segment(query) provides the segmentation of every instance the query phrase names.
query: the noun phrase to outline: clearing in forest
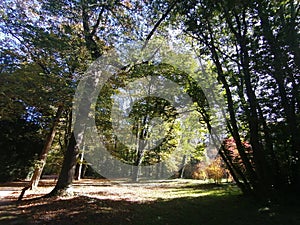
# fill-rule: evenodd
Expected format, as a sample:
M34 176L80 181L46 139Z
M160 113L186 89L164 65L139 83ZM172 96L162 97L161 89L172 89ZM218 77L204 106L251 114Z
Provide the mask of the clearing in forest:
M13 224L27 225L32 224L58 224L71 225L76 224L85 225L108 224L112 225L127 224L162 225L203 224L208 225L223 224L237 225L270 224L274 225L278 224L299 224L300 218L300 209L293 200L287 204L274 204L270 207L265 206L252 199L242 196L236 186L232 184L211 184L196 180L167 180L133 183L117 180L119 181L84 179L74 183L75 197L62 198L34 199L50 192L55 184L53 180L41 180L39 190L27 192L22 202L16 201L22 189L26 185L25 181L7 183L0 185L0 224L6 225Z

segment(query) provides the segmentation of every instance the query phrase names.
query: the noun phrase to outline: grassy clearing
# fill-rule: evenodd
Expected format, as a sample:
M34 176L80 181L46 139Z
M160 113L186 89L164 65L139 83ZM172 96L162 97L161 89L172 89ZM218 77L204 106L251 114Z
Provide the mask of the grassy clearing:
M287 199L283 202L271 206L271 210L263 213L259 212L259 208L264 207L252 199L242 196L236 186L229 184L218 185L203 183L198 181L186 180L172 180L157 182L145 182L132 184L124 182L119 183L103 181L84 180L79 183L75 183L74 188L78 195L73 198L57 198L34 200L30 200L34 195L29 196L20 204L10 201L0 205L0 224L6 225L13 224L53 224L57 225L62 224L66 225L70 224L91 225L105 224L114 225L125 224L148 225L199 225L203 224L208 225L257 225L296 225L300 225L300 208L298 202L295 198ZM48 191L51 186L48 182L44 191ZM43 186L39 191L39 195L43 193Z

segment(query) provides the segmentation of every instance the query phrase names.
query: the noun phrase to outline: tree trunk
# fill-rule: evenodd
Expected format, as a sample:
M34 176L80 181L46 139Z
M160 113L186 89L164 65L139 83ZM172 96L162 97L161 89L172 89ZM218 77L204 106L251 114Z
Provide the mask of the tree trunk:
M247 44L245 40L245 37L241 34L236 37L239 44L240 44L241 58L241 62L245 79L246 92L249 105L250 109L250 114L247 119L248 119L249 128L250 134L250 143L252 147L255 165L256 173L258 177L258 184L260 191L267 193L268 186L270 186L272 182L268 180L272 177L268 173L269 169L268 169L264 153L264 149L260 139L259 130L260 120L258 116L258 105L256 96L251 83L251 75L249 69L249 62L250 64L249 58Z
M72 183L74 178L77 159L82 142L84 138L85 125L83 121L83 124L78 124L78 133L75 137L75 134L73 130L68 142L67 150L65 154L63 163L61 171L56 185L54 189L47 195L44 197L49 197L59 195L73 195L72 187ZM98 46L94 39L95 34L99 24L95 25L91 31L89 23L90 16L88 13L88 6L87 1L83 0L81 1L82 13L81 15L82 17L83 33L85 41L85 44L90 54L92 59L95 60L100 57L102 53L102 49ZM91 105L92 104L90 98L86 92L82 92L82 96L78 96L79 100L79 106L78 117L88 119L88 117ZM85 86L88 90L94 90L98 83L93 79L88 78L86 81ZM101 15L100 13L99 18L100 20Z
M291 145L293 162L292 167L292 184L299 188L300 186L300 150L300 138L299 140L300 133L300 129L297 124L298 119L296 115L294 102L289 100L285 85L285 79L288 75L294 79L293 75L288 73L284 68L289 68L289 64L282 59L282 50L280 49L280 45L274 36L268 16L264 10L265 6L259 3L257 8L259 17L261 21L263 34L268 43L270 47L270 51L274 57L273 65L274 69L274 73L272 74L277 84L281 99L281 103L283 107L285 114L286 120L289 127L290 141ZM293 98L299 102L298 87L292 87L295 89L293 93L294 94Z
M82 176L82 172L84 157L84 149L81 154L80 152L79 158L79 162L77 164L75 175L75 180L80 180Z
M181 171L180 169L180 174L179 178L184 178L184 174L186 165L187 161L186 163L187 159L187 157L188 156L184 155L182 160Z
M61 104L58 108L58 109L55 116L54 121L49 134L46 140L46 142L41 153L39 160L41 164L37 167L36 167L30 184L32 190L33 189L37 188L43 169L46 163L47 156L50 149L56 133L56 129L59 122L59 120L63 111L63 107Z
M213 59L216 65L218 74L218 78L221 82L226 92L226 96L228 103L228 109L230 117L230 121L232 130L232 134L235 140L237 147L238 151L247 170L250 176L251 184L255 186L257 183L257 176L252 166L246 153L243 145L242 144L239 132L234 110L234 104L232 96L229 85L228 84L224 75L220 61L213 43L212 43L210 48L213 56Z
M44 166L45 166L48 153L50 149L56 133L56 129L59 123L59 120L63 111L63 106L61 105L60 104L55 115L54 120L52 126L48 135L45 143L39 158L39 165L37 165L35 169L29 185L24 188L21 193L18 199L20 201L21 201L24 195L26 190L30 189L32 190L36 189L40 180L43 170Z
M138 182L139 180L139 176L142 164L144 157L146 142L145 140L140 140L142 139L138 140L138 144L139 143L137 147L138 149L138 153L136 162L133 173L133 180L134 182Z
M223 144L219 150L219 153L221 157L225 163L230 173L237 185L242 191L245 195L251 194L252 193L252 189L247 179L240 169L235 166L225 152L225 149ZM240 180L241 178L242 182Z
M78 154L78 148L76 144L76 141L74 133L72 132L67 149L66 153L65 154L63 163L62 167L57 183L55 187L46 197L57 196L65 196L72 195L72 184L74 176L76 164L76 162Z

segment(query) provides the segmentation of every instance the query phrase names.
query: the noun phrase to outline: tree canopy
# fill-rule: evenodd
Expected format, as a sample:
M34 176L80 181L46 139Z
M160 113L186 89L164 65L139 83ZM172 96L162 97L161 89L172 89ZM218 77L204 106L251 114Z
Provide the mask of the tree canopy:
M62 168L54 193L67 189L72 183L79 154L84 155L85 142L72 128L76 120L72 103L78 83L85 78L90 64L113 49L121 49L129 43L142 43L141 50L147 49L154 38L167 40L170 51L164 53L174 60L170 64L160 61L162 54L155 50L147 62L138 58L127 63L127 56L115 60L119 70L102 87L96 105L82 97L81 103L86 109L95 109L96 126L110 152L119 160L138 167L162 161L169 156L173 148L179 148L184 158L177 161L208 159L205 149L212 148L216 149L238 186L246 193L253 193L262 197L288 189L295 190L300 187L300 164L299 89L300 59L299 16L300 6L298 1L252 0L247 1L171 0L138 1L128 0L107 1L91 0L66 0L62 1L48 0L25 1L7 0L0 7L0 105L1 141L2 161L6 161L6 157L17 160L7 162L6 169L11 175L2 179L25 177L16 172L34 165L34 160L42 148L41 139L47 140L56 123L57 132L51 141L52 151L58 149L64 157ZM185 127L177 117L178 109L167 100L150 95L141 99L132 98L131 111L126 114L131 128L129 132L140 142L128 147L119 140L114 131L112 120L112 111L115 103L126 105L130 100L120 100L127 94L132 94L127 85L137 79L155 76L161 78L149 84L158 86L163 78L174 82L191 100L189 107L184 110L191 111ZM178 172L183 165L177 162L172 165L162 165L171 171ZM143 151L151 135L157 146L148 151ZM165 136L150 123L159 117L160 125L164 130ZM225 130L219 141L216 137L216 127ZM76 111L85 118L90 117L89 110ZM157 49L165 49L162 42L157 41ZM161 173L162 168L157 168L150 173ZM224 108L211 102L224 102ZM81 132L87 131L85 125L80 124ZM121 116L125 107L114 114ZM131 175L143 174L133 169ZM218 125L221 117L225 119L224 124ZM25 153L24 162L17 163ZM180 102L181 96L177 96L176 101ZM96 81L91 86L96 87ZM187 69L183 71L178 67Z

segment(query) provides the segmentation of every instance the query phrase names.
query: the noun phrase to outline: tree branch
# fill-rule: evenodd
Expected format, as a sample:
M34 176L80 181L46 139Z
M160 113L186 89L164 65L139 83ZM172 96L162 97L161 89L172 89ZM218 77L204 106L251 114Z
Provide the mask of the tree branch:
M146 40L142 48L142 50L145 49L148 44L149 41L162 22L169 14L173 9L177 3L177 0L174 0L173 2L167 10L162 16L156 23L153 28L148 35L147 34Z
M99 26L102 16L103 12L104 12L105 8L103 5L98 15L98 17L96 22L92 29L91 36L94 36Z

